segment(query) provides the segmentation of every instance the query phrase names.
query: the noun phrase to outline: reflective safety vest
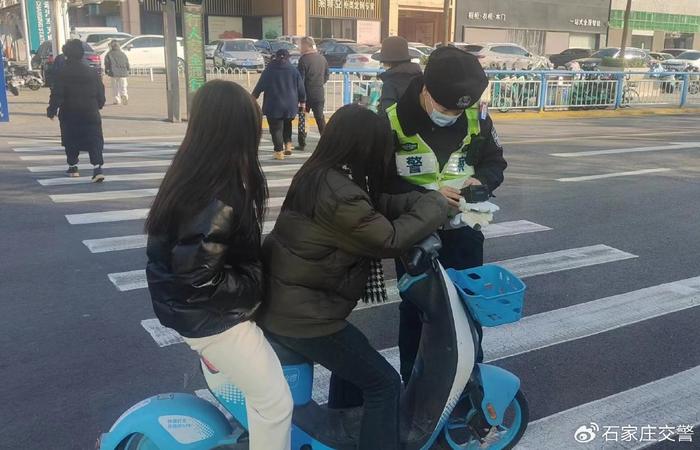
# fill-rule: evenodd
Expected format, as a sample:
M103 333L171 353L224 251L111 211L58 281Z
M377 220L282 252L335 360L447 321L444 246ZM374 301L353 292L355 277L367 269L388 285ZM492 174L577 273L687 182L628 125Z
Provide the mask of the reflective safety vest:
M468 127L468 131L460 147L452 153L441 172L438 159L433 151L419 134L408 136L404 133L399 120L396 108L398 104L394 104L386 110L392 130L396 133L400 149L395 154L398 174L407 181L431 190L437 190L445 186L450 186L461 190L465 181L474 175L474 168L467 164L467 152L473 136L480 134L479 114L478 105L465 110Z

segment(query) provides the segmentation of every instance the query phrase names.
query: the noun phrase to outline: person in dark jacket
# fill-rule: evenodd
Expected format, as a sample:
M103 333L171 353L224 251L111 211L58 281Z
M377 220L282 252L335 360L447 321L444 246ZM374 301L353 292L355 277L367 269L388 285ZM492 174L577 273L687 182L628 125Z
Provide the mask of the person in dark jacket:
M110 42L110 51L106 54L104 62L105 64L105 72L111 79L112 91L115 106L121 104L128 105L128 85L127 78L129 74L130 67L128 57L121 49L117 41Z
M467 186L482 185L492 194L503 181L507 165L494 125L484 106L478 107L478 102L488 84L487 78L477 58L454 47L442 47L432 52L425 69L425 75L413 79L398 103L388 108L387 113L395 138L395 152L393 178L387 185L387 191L393 193L417 191L438 191L447 199L456 214L461 196L460 190ZM443 245L439 259L444 267L459 270L482 265L484 236L482 232L466 226L461 228L439 231ZM403 381L408 383L416 356L422 327L418 309L409 302L400 303L399 346ZM403 266L397 260L397 278L405 272Z
M93 170L92 182L100 182L105 179L102 169L104 143L100 111L105 103L105 91L101 78L96 71L82 63L82 59L84 54L83 43L79 40L69 40L64 47L64 53L66 57L66 64L56 75L55 81L51 91L47 116L52 119L58 114L60 124L62 144L66 153L68 166L67 175L73 177L79 176L78 164L80 151L88 151Z
M421 66L411 61L411 57L408 48L408 42L404 38L397 36L392 36L386 38L382 43L381 51L371 56L382 63L388 69L377 77L382 81L382 91L378 110L382 112L401 98L411 81L422 74Z
M281 160L287 155L292 155L292 121L297 114L300 107L304 107L306 96L303 80L298 70L289 63L289 52L285 49L280 49L276 53L274 58L262 73L259 80L252 93L256 99L264 92L263 106L262 110L267 119L274 146L275 158Z
M447 220L447 201L438 193L410 193L394 196L380 194L385 172L391 157L391 135L385 119L358 105L346 105L337 111L330 120L313 154L295 176L274 228L263 244L263 257L266 279L266 300L259 322L274 340L331 370L334 376L355 384L362 390L365 402L358 449L394 450L399 448L398 412L401 384L399 374L370 344L365 335L346 320L360 298L369 295L366 290L372 262L382 258L399 256L411 246L433 232Z
M238 84L217 79L204 85L195 95L186 135L164 178L145 225L148 234L146 274L154 311L161 323L182 335L186 343L245 394L251 450L289 450L291 437L292 397L278 358L259 327L252 321L263 300L263 271L260 256L260 241L268 190L258 158L258 149L261 136L262 115L256 101Z
M322 133L325 126L324 108L325 104L325 96L324 87L329 78L329 67L326 58L318 53L313 38L307 36L300 39L300 48L302 55L298 63L298 69L303 79L306 92L306 100L305 113L312 111L320 134ZM304 150L306 143L306 137L305 133L299 133L298 138L298 149Z

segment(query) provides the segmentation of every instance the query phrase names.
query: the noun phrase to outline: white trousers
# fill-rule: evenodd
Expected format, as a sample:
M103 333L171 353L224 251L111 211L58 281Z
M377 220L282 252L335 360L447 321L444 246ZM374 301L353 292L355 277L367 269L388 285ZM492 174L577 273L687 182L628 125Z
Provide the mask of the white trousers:
M293 400L278 358L261 330L255 323L248 321L237 325L220 334L202 338L184 338L190 347L210 362L238 388L245 394L250 440L250 450L289 450L291 445L291 424L293 409Z
M122 96L128 98L128 94L127 90L128 86L127 77L111 77L111 83L114 101L117 103L122 103Z

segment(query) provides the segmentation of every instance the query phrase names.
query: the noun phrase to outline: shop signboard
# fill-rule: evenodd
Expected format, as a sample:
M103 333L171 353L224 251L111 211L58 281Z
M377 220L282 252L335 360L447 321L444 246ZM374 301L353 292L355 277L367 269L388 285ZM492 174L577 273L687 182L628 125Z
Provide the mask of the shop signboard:
M35 51L38 49L42 42L51 40L51 22L49 5L49 1L45 0L26 0L26 15L27 19L30 45L30 50Z
M204 34L202 16L202 8L201 4L185 4L183 8L183 29L185 53L185 70L187 90L188 110L191 106L193 97L199 88L203 86L206 81L204 45Z
M372 45L377 45L381 43L381 22L377 21L357 20L357 42L361 44Z
M225 39L235 39L243 37L243 25L241 17L209 16L207 18L209 42L210 41Z
M610 0L580 0L575 2L567 0L457 0L456 15L457 27L482 28L539 30L599 33L605 33L608 26Z

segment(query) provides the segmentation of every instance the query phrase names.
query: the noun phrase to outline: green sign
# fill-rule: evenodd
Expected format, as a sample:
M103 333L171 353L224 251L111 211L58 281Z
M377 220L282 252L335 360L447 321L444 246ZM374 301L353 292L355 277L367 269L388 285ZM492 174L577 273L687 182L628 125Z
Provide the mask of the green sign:
M51 22L49 4L48 0L26 0L26 13L29 35L30 49L35 52L43 42L52 39L51 30Z
M202 8L201 4L185 4L183 11L183 28L186 68L185 68L188 99L188 108L195 93L206 81L206 66L204 48L204 38L202 14Z

